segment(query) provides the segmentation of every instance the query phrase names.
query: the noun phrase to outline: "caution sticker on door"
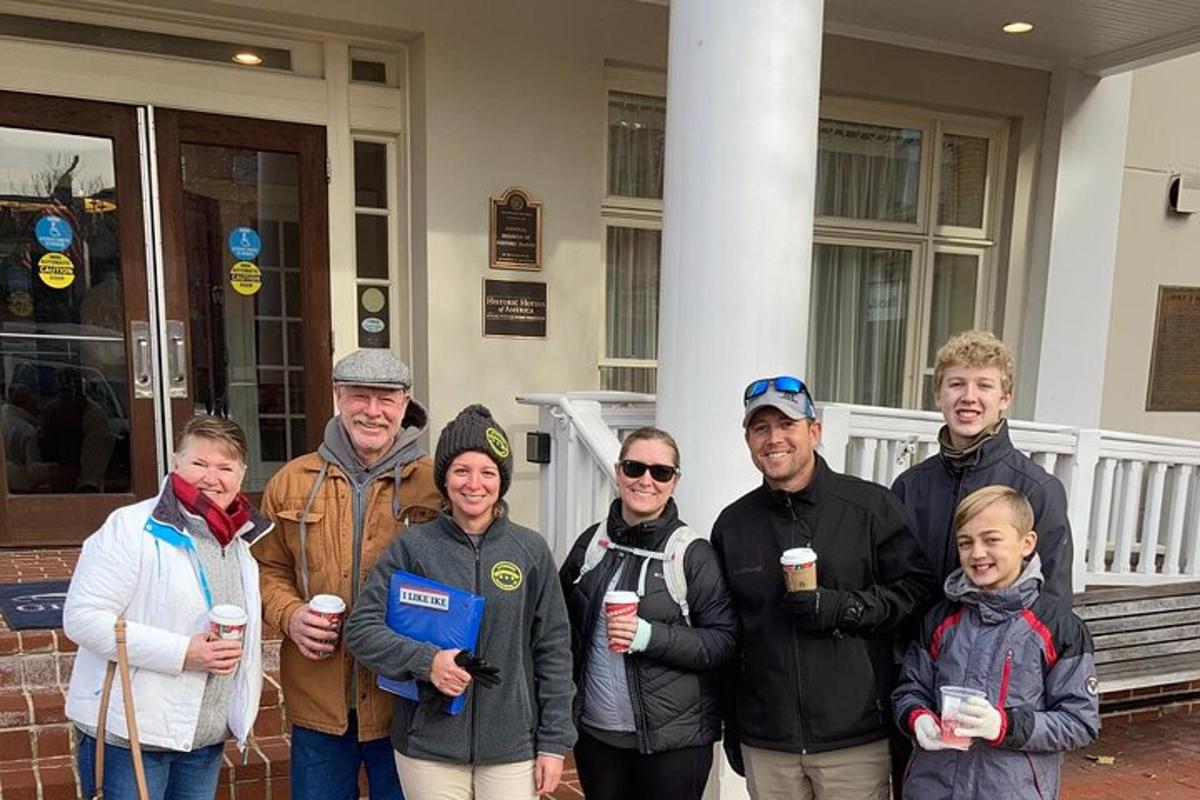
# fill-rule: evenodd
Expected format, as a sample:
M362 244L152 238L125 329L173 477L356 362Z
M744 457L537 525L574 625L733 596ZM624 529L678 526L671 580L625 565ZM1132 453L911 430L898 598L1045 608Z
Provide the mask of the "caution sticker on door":
M247 261L239 261L232 266L230 273L230 280L232 288L238 293L244 296L252 296L258 292L262 285L261 271L254 263Z
M67 287L75 280L75 268L73 262L66 255L56 252L51 252L43 255L38 262L40 280L48 286L55 289L62 289Z

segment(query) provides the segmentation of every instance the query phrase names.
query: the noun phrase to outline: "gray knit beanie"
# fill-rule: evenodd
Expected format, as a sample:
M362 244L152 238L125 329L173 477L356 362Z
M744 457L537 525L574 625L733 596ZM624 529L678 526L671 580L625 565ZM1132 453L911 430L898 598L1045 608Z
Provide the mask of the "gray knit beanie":
M512 456L508 437L484 405L474 404L465 408L450 422L441 431L436 447L434 481L440 492L446 497L446 475L452 461L462 453L470 451L480 452L490 457L496 464L500 473L500 498L504 496L510 486L512 470Z

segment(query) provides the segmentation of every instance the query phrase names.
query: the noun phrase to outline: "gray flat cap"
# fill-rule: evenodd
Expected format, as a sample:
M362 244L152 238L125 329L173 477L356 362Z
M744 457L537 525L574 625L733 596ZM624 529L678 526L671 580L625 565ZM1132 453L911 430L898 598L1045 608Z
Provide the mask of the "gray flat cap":
M359 349L341 359L334 367L332 376L334 385L349 385L409 390L412 385L411 370L405 363L394 356L387 349Z

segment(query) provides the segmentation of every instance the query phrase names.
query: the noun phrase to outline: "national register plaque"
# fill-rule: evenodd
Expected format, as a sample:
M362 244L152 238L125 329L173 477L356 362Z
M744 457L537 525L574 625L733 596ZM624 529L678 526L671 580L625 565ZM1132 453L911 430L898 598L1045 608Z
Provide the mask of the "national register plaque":
M526 270L535 271L541 269L542 255L542 204L532 201L529 195L520 188L510 188L502 196L491 198L490 207L489 266L493 268Z
M1146 411L1200 411L1200 287L1176 286L1160 286L1146 406Z
M541 282L509 281L484 279L483 306L483 333L484 337L545 338L547 318L546 284Z

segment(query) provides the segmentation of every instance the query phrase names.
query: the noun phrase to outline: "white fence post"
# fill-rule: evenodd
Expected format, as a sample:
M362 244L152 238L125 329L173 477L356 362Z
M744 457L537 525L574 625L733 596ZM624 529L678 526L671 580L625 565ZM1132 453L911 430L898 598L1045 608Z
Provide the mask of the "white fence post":
M1068 514L1072 530L1073 550L1073 591L1078 592L1085 588L1086 555L1088 550L1096 466L1099 459L1101 431L1093 429L1082 429L1077 432L1077 444L1072 464L1070 483L1068 487Z
M850 426L851 412L849 408L835 404L826 404L821 409L822 433L822 455L831 469L837 472L845 472L850 442Z

